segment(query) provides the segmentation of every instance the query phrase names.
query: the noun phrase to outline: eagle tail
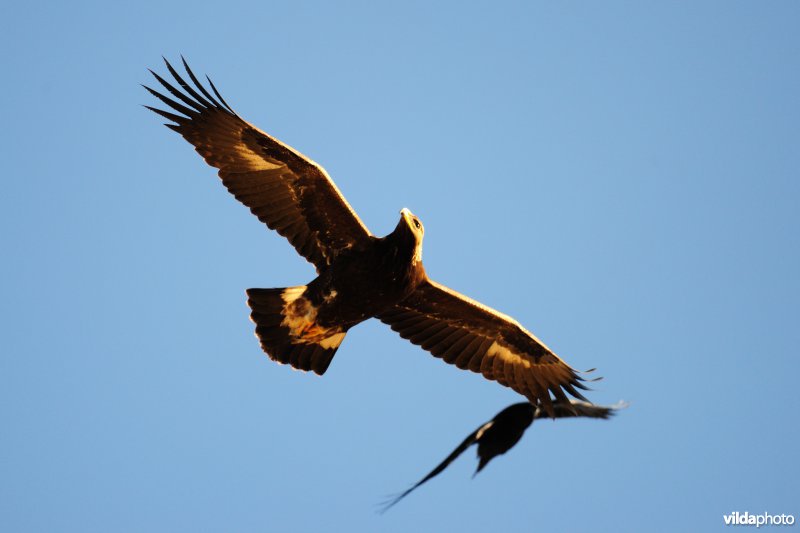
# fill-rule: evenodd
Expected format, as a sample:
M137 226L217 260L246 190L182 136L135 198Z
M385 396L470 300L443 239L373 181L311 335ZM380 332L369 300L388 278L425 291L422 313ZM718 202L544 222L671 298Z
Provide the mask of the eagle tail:
M314 323L316 310L307 299L303 298L305 286L268 289L256 288L247 290L248 304L252 311L250 317L256 325L255 333L264 352L273 360L281 364L290 364L293 368L304 371L311 370L319 375L324 374L332 360L347 331L334 328L323 328Z

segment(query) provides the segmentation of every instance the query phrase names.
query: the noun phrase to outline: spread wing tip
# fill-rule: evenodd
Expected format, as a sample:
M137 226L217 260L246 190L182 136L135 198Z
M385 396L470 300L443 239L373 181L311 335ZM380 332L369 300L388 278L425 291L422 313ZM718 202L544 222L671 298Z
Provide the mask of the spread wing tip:
M524 394L533 405L538 405L552 418L556 417L555 409L562 405L562 409L573 411L572 403L576 401L594 405L581 391L589 391L594 390L583 383L598 381L601 377L590 379L581 376L596 370L578 371L568 366L568 374L559 382L544 386L529 388ZM576 399L572 401L566 394Z
M223 107L213 98L199 81L191 69L183 56L181 57L184 68L197 89L203 94L208 101L210 101L209 105L218 108ZM180 79L174 69L167 62L167 65L173 75L176 79ZM191 95L199 100L204 101L204 99L198 94L195 93ZM189 90L190 88L187 83L186 89Z
M408 495L416 486L412 486L412 487L401 493L393 494L386 496L385 500L375 505L377 506L376 512L381 515L387 512L391 508L398 503Z
M205 76L210 86L214 93L219 99L219 100L228 111L233 114L236 115L235 111L232 108L224 99L221 95L208 75Z
M581 381L594 382L602 380L603 378L604 377L600 376L589 379L584 378L579 376L578 379ZM595 368L590 368L590 369L582 371L577 371L578 374L586 375L594 373L597 369Z
M143 105L143 107L179 125L185 123L188 119L179 115L174 114L148 105Z
M181 58L182 63L192 83L187 83L167 59L162 56L167 69L182 90L177 88L153 70L147 69L156 80L173 98L159 92L143 84L142 85L148 92L175 111L186 116L182 117L165 111L156 109L149 106L144 106L152 111L179 124L195 117L199 114L213 109L239 117L222 97L207 75L206 78L217 98L215 99L197 78L182 55Z

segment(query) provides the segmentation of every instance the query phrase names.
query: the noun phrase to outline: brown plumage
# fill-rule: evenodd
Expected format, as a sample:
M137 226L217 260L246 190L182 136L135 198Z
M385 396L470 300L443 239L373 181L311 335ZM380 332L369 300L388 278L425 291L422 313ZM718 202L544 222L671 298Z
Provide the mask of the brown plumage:
M171 97L147 87L148 91L172 110L148 108L171 121L167 126L182 135L210 165L216 167L225 187L265 224L287 238L300 254L316 266L318 277L305 285L279 289L248 289L247 294L261 347L273 360L323 375L350 327L375 316L410 341L458 368L471 370L511 388L554 415L552 401L567 402L567 394L580 398L583 378L515 320L428 279L422 263L423 226L418 218L405 208L394 231L383 238L373 236L355 214L326 172L316 163L240 118L208 80L213 97L183 61L190 84L167 62L166 67L180 88L153 72L156 79Z
M323 169L311 160L243 120L224 101L209 80L218 101L206 91L184 61L184 66L195 87L186 82L165 59L168 70L188 95L177 89L151 70L153 75L181 104L145 86L151 94L184 116L144 106L175 123L166 125L183 136L210 166L218 168L223 185L260 220L286 238L304 258L316 266L318 272L330 265L336 254L371 235Z

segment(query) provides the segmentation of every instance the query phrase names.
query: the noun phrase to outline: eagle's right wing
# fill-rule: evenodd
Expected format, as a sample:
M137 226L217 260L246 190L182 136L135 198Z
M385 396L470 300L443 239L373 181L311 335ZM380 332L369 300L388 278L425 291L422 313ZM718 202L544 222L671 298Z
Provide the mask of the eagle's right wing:
M569 403L565 391L576 398L585 399L577 389L586 389L583 378L536 337L511 318L431 280L426 280L409 297L377 317L404 338L428 351L435 356L459 368L481 373L487 379L494 380L524 395L532 404L541 405L553 417L553 400Z

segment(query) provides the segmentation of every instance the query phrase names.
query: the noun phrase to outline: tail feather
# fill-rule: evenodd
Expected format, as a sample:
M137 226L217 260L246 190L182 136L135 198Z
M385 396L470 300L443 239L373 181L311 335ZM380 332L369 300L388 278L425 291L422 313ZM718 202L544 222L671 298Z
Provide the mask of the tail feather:
M264 352L273 360L281 364L289 364L295 369L307 371L311 370L320 376L325 373L345 335L346 331L319 328L313 321L317 312L310 303L303 298L304 286L296 287L269 289L247 289L248 304L251 309L251 320L256 324L255 333Z

